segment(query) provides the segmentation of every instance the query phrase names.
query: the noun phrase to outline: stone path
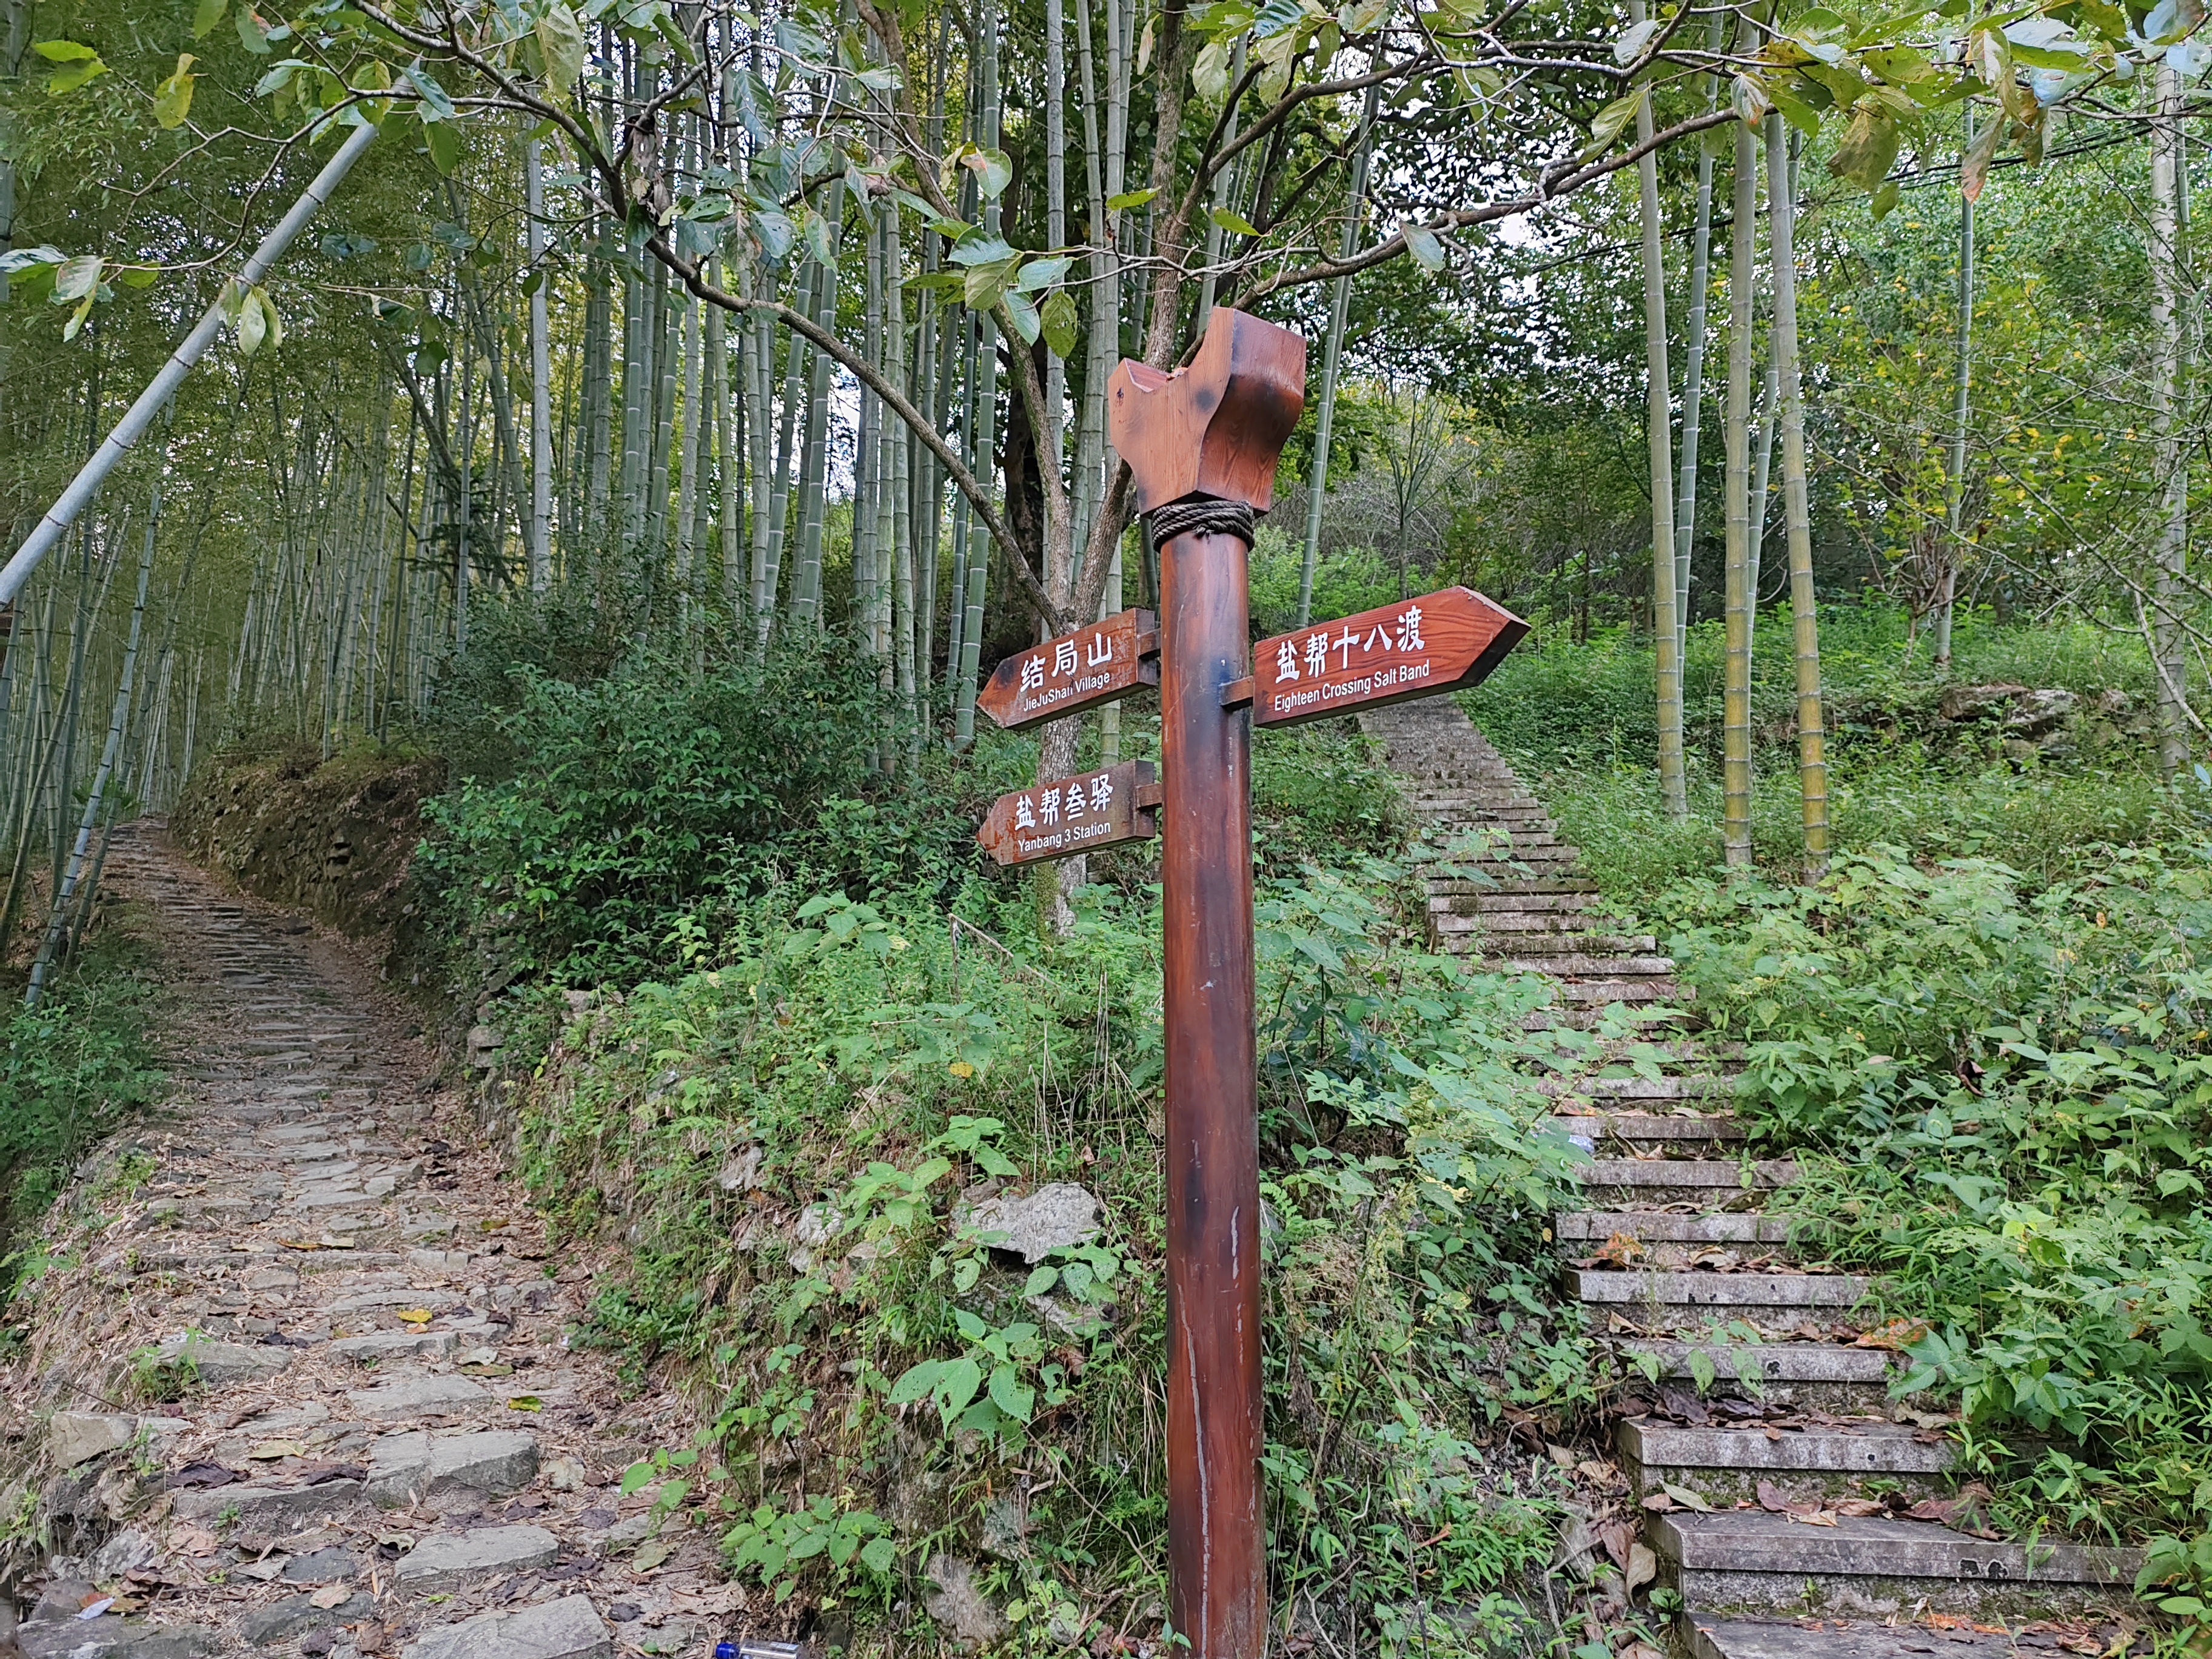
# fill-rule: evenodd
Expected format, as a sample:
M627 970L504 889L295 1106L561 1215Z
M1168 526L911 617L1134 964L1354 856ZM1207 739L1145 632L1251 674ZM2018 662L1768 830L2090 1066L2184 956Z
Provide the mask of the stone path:
M595 1261L551 1244L459 1097L435 1085L429 1048L349 951L279 911L224 894L145 830L124 830L108 856L107 881L157 932L174 988L173 1104L89 1158L50 1228L44 1277L15 1304L23 1342L0 1376L9 1404L5 1564L11 1588L36 1607L16 1635L27 1659L163 1659L248 1651L417 1659L591 1659L599 1655L710 1651L744 1600L715 1572L713 1539L659 1516L651 1488L623 1498L621 1472L656 1449L687 1446L695 1417L672 1396L624 1395L605 1357L568 1350L565 1334L592 1292Z
M1558 982L1550 1024L1619 1032L1640 1012L1650 1027L1632 1038L1598 1037L1577 1068L1549 1082L1561 1126L1594 1154L1583 1181L1591 1207L1554 1218L1565 1279L1634 1383L1619 1403L1613 1450L1626 1495L1589 1519L1590 1534L1628 1571L1640 1537L1659 1583L1679 1592L1690 1609L1679 1638L1696 1659L1882 1659L1919 1653L2119 1652L2098 1615L2128 1605L2136 1553L2002 1540L1983 1529L1974 1488L1956 1486L1950 1420L1888 1398L1896 1358L1890 1332L1866 1329L1856 1315L1871 1282L1800 1258L1763 1200L1796 1176L1788 1158L1749 1158L1730 1100L1735 1067L1726 1048L1698 1040L1669 961L1650 936L1627 936L1597 908L1595 890L1541 807L1450 698L1375 710L1361 724L1385 749L1434 843L1486 831L1491 846L1426 877L1433 945L1498 970L1544 972Z

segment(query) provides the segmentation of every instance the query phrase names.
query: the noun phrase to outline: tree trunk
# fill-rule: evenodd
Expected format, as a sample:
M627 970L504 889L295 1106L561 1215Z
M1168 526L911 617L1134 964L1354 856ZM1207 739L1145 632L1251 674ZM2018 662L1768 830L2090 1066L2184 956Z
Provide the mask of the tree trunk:
M552 581L553 434L551 411L551 368L547 289L552 275L546 264L540 143L532 140L525 145L528 254L535 285L528 299L532 377L532 476L528 524L529 582L533 592L549 591Z
M1726 489L1723 834L1726 863L1734 870L1752 865L1751 613L1755 597L1750 591L1749 417L1756 229L1756 146L1752 127L1738 124L1735 127L1730 247L1729 362L1725 422Z
M1934 671L1938 678L1947 676L1951 666L1953 630L1957 580L1965 551L1961 532L1967 443L1969 434L1972 327L1975 301L1975 201L1961 191L1960 237L1959 335L1955 368L1953 431L1947 480L1945 562L1934 617ZM1973 111L1969 104L1965 114L1965 150L1973 149Z
M2180 80L2174 70L2162 64L2155 74L2152 130L2150 234L2154 459L2166 498L2156 554L2154 650L2159 677L2159 744L2160 768L2171 777L2178 775L2189 760L2186 638L2181 613L2187 586L2189 471L2184 439L2183 337L2185 298L2179 272L2183 148Z
M1793 622L1802 811L1807 879L1814 882L1826 873L1829 854L1829 811L1816 599L1814 583L1802 377L1798 358L1792 173L1782 116L1768 117L1767 144L1772 280L1771 361L1779 386L1784 490Z
M1309 626L1329 470L1334 410L1339 389L1341 351L1347 322L1351 278L1347 276L1334 278L1311 465L1309 470L1307 514L1297 623L1300 629ZM1379 86L1368 88L1352 167L1345 223L1337 250L1340 261L1347 261L1358 250L1380 90Z
M1672 495L1670 395L1662 230L1656 154L1647 151L1638 163L1643 270L1647 381L1647 443L1651 493L1653 599L1652 623L1656 659L1658 760L1664 809L1671 821L1684 822L1688 817L1683 738L1683 696L1677 611L1674 501ZM1649 144L1655 131L1649 95L1637 109L1638 143ZM1645 21L1645 0L1631 0L1632 22Z

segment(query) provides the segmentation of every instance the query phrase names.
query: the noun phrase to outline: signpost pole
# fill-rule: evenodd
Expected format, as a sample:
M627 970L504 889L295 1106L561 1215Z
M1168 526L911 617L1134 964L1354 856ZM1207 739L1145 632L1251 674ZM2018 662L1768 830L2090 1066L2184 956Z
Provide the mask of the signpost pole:
M1254 510L1269 505L1276 458L1303 405L1304 342L1290 332L1224 308L1216 311L1197 360L1171 378L1124 362L1109 392L1113 444L1128 463L1161 559L1162 856L1165 1026L1169 1364L1168 1394L1169 1559L1172 1622L1196 1659L1262 1659L1268 1626L1261 1462L1263 1439L1249 707L1224 693L1248 676L1248 558Z

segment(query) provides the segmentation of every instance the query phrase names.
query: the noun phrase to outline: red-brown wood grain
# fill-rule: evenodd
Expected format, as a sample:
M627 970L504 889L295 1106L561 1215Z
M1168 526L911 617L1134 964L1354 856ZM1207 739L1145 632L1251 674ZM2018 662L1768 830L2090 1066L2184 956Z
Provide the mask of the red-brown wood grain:
M1115 450L1130 466L1140 513L1195 495L1246 503L1262 512L1270 507L1279 448L1297 423L1304 404L1305 341L1294 332L1224 307L1215 308L1198 356L1188 367L1168 374L1125 358L1109 380L1109 431Z
M1262 641L1253 649L1252 720L1259 726L1285 726L1479 684L1529 631L1527 623L1477 592L1457 586Z
M1125 842L1150 838L1156 834L1154 769L1149 762L1130 762L1000 796L986 818L975 839L1001 867L1074 856Z
M1157 623L1152 611L1127 610L1002 660L977 696L977 705L1003 729L1018 731L1129 695L1140 688L1158 684Z

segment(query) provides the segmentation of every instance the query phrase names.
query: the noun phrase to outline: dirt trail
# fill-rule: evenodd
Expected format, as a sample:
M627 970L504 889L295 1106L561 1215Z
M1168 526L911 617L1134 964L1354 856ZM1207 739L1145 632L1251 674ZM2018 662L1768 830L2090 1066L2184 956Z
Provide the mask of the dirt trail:
M161 1659L248 1651L443 1659L578 1659L617 1652L708 1652L743 1601L719 1577L708 1534L656 1526L651 1489L623 1499L620 1472L658 1447L685 1446L693 1419L672 1395L625 1396L606 1356L569 1349L564 1337L592 1292L593 1261L553 1248L458 1091L439 1086L430 1049L356 953L293 917L222 890L145 829L117 834L106 878L159 940L175 1002L167 1060L177 1085L173 1103L88 1158L48 1231L52 1266L16 1306L28 1340L1 1376L10 1406L8 1546L15 1589L38 1604L18 1633L27 1659Z

